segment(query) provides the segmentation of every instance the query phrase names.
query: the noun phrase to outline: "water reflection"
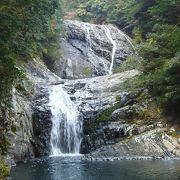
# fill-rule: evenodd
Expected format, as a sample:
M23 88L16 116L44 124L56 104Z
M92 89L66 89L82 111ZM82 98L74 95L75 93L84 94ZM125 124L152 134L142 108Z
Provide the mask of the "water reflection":
M81 160L81 157L51 157L26 163L22 163L17 165L18 166L12 169L12 179L15 180L75 180L142 180L156 180L154 179L163 180L176 180L180 179L180 161L175 161L170 160L166 161L156 160L140 161L126 161L128 160L109 162L86 162Z

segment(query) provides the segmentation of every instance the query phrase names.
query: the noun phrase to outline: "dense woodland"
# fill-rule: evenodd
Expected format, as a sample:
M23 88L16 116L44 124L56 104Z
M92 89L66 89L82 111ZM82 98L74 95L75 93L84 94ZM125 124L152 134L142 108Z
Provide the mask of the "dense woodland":
M62 25L63 27L62 17L73 11L75 18L83 21L101 24L111 23L115 25L131 36L135 45L138 56L131 59L129 63L134 63L131 61L142 60L138 68L144 72L138 79L137 86L145 86L149 89L151 93L156 99L158 104L163 108L165 113L172 116L174 121L179 122L180 110L180 0L174 0L99 0L22 0L1 0L0 3L0 82L0 105L2 110L11 106L11 95L12 87L22 78L24 78L23 70L18 68L17 63L25 62L29 61L33 58L39 56L42 58L54 60L56 59L54 51L59 48L59 38ZM1 128L5 123L1 118L0 123ZM6 175L6 168L4 172ZM0 165L0 171L2 169ZM1 133L1 138L3 137Z

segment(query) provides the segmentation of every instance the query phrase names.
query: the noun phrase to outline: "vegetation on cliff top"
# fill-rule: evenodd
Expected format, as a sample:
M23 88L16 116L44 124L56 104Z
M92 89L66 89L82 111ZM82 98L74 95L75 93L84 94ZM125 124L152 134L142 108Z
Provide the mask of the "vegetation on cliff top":
M156 97L158 103L161 104L168 114L173 115L175 119L179 121L180 114L179 110L180 106L180 39L180 7L179 0L151 0L153 1L145 0L116 0L112 1L100 0L82 0L78 7L77 12L80 18L85 21L89 21L97 23L113 23L131 35L137 45L137 50L139 54L143 59L141 68L144 73L141 78L143 84L149 88L152 95Z
M37 56L41 56L47 53L49 46L52 46L51 39L56 33L59 28L58 24L60 13L60 7L59 0L55 0L51 1L47 0L38 0L40 1L32 0L1 0L0 3L0 60L0 85L1 83L0 93L1 105L10 102L12 85L20 78L23 76L22 72L16 65L16 61L26 61Z

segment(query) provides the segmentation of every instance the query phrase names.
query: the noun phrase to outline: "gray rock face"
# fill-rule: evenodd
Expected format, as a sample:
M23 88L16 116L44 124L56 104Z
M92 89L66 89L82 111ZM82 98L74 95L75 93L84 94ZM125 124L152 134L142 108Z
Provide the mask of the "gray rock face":
M179 157L180 153L179 147L180 145L177 139L169 136L167 134L163 135L159 135L166 130L161 128L157 128L155 129L147 132L142 135L137 135L132 137L129 141L125 143L120 141L118 143L111 145L107 145L100 148L96 150L91 153L91 157L105 158L106 157L139 157L143 156L147 157L166 158L170 158Z
M48 108L47 104L48 100L48 96L47 89L41 87L47 86L51 84L61 84L62 82L61 78L51 72L43 63L40 59L32 59L29 63L22 67L26 72L26 76L27 78L23 81L19 83L20 88L14 88L13 93L13 97L12 101L13 107L13 115L9 114L12 117L8 117L7 121L11 120L11 124L13 128L7 132L7 139L10 145L8 152L15 161L19 161L32 158L36 156L45 155L49 152L49 132L51 127L51 123L50 116L51 118L51 113Z
M135 70L131 70L133 71L129 71L122 73L116 74L109 76L104 76L84 79L72 80L66 80L62 85L64 89L69 95L72 101L76 101L79 105L79 109L80 113L83 117L84 123L84 133L88 128L87 124L92 121L93 117L95 117L103 110L113 105L116 101L116 96L118 95L123 97L124 94L117 91L120 84L129 78L136 76L139 72ZM33 101L33 119L34 141L34 147L36 156L49 155L50 151L50 135L52 123L51 120L51 111L49 105L49 96L48 85L38 89L35 97ZM59 85L55 83L54 86ZM110 91L113 90L114 92ZM87 133L88 135L88 129Z
M37 95L35 96L32 107L33 111L32 119L33 121L34 142L35 155L38 156L42 156L49 155L50 149L50 134L52 125L51 118L51 111L49 105L48 107L49 97L49 93L47 88L40 88Z
M64 60L60 62L56 62L55 69L55 73L61 77L70 79L86 77L106 75L109 74L111 63L112 65L112 54L113 48L115 48L115 53L113 67L119 66L127 57L128 55L132 54L132 45L129 37L115 27L111 25L98 25L76 21L65 20L64 24L65 26L66 36L61 40L61 45L63 52ZM116 46L117 47L113 47L113 45L113 40ZM108 36L111 36L112 40Z
M140 97L142 92L146 94L146 90L139 90L139 92L125 93L121 97L119 94L119 99L118 108L114 108L117 109L113 111L107 110L108 114L104 111L100 112L100 119L98 119L98 114L87 122L84 123L85 128L84 137L82 144L82 152L86 154L87 153L91 153L87 157L91 159L94 158L98 158L131 157L138 157L142 156L146 157L163 158L170 158L179 157L180 149L179 151L180 144L178 139L174 137L168 135L169 130L167 126L161 122L161 118L159 119L157 113L154 121L152 118L147 119L141 119L140 115L147 109L151 111L148 106L151 104L147 100L137 102L135 99Z
M121 120L128 118L133 118L133 116L137 114L139 111L140 113L141 107L139 107L136 105L129 106L131 105L127 106L125 106L114 111L111 115L112 120L119 120L123 119Z
M10 144L9 154L13 156L14 160L19 161L23 159L29 159L34 157L33 137L34 137L33 133L32 120L32 116L31 101L27 98L25 98L22 96L16 91L14 91L13 100L14 111L14 115L11 119L11 122L13 126L13 130L9 131L7 135L8 140Z

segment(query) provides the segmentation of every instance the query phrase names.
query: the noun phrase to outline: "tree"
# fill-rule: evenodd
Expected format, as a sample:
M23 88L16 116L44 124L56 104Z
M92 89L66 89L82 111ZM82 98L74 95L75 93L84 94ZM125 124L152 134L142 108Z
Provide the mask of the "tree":
M56 15L60 16L60 4L59 0L1 0L0 3L0 59L0 83L1 85L0 90L0 94L1 104L7 104L11 98L11 90L13 85L18 78L22 77L23 74L21 70L17 67L16 62L19 61L26 61L36 56L41 56L46 47L46 43L48 38L55 34L58 28L58 23L54 23L56 18L61 19Z

